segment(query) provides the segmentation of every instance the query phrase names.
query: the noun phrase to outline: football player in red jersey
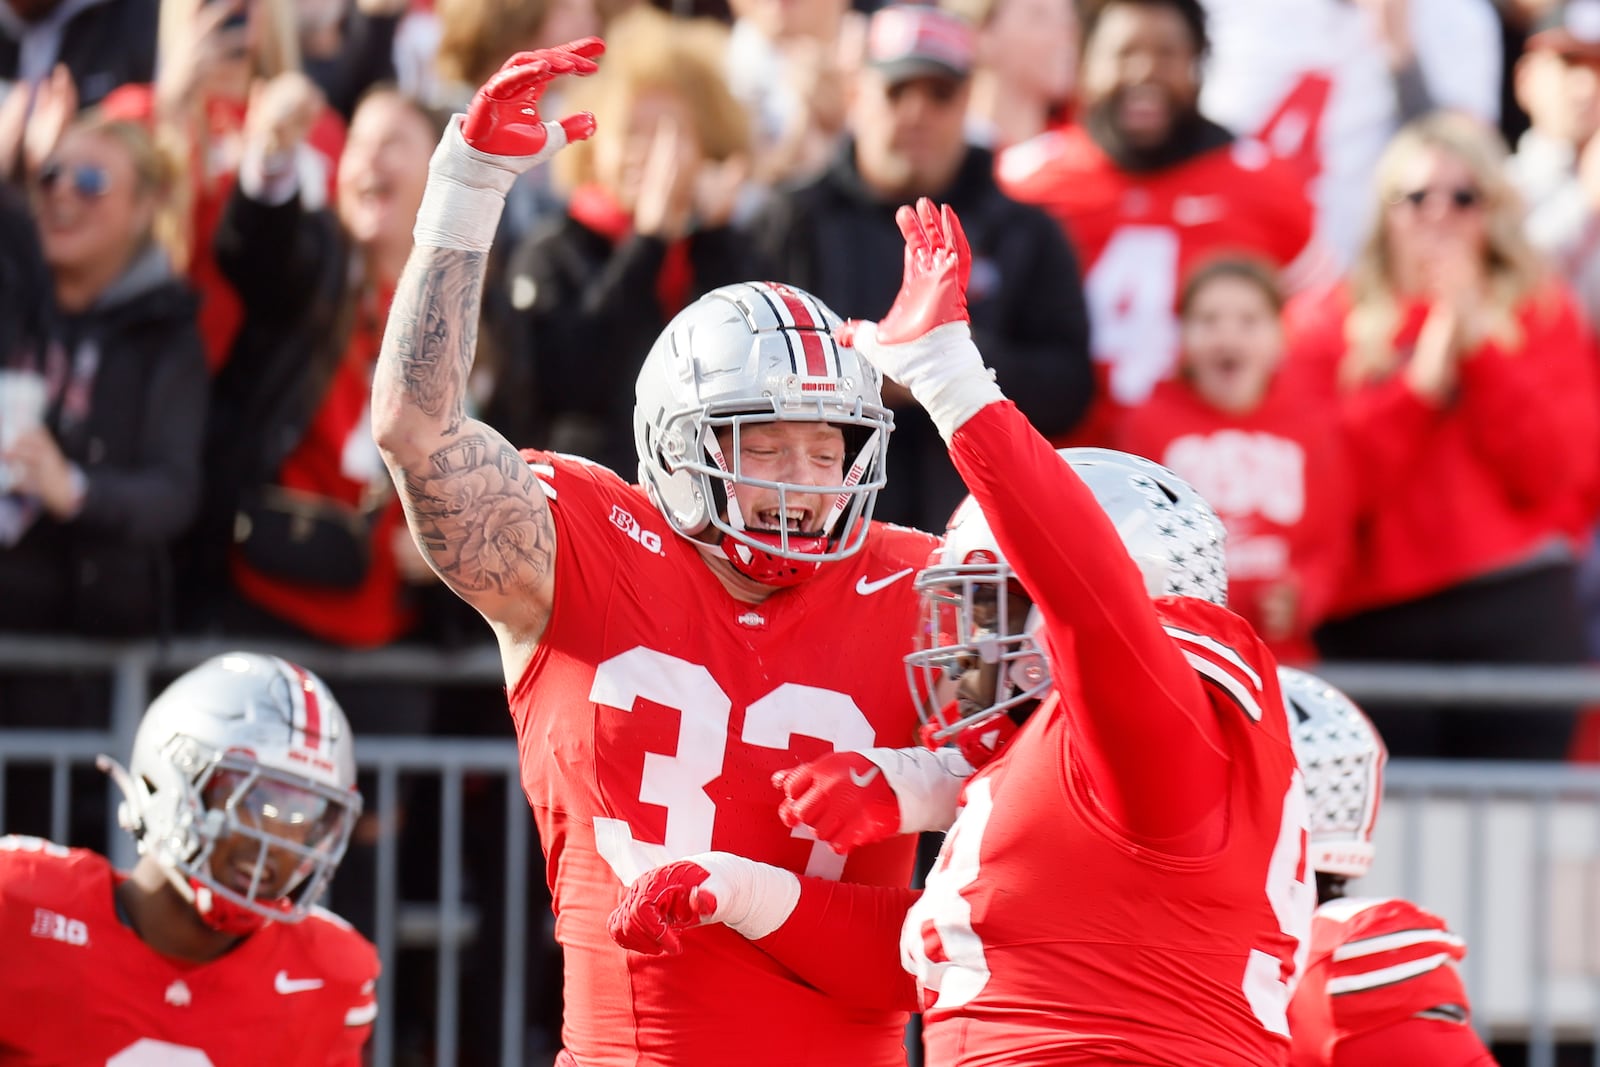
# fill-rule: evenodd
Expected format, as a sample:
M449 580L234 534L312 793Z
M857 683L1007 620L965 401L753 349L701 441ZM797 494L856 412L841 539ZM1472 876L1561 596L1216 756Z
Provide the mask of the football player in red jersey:
M1141 403L1155 384L1173 373L1179 349L1177 305L1183 281L1194 264L1221 252L1251 254L1289 271L1286 287L1295 291L1333 270L1333 262L1313 240L1314 217L1301 170L1256 141L1238 139L1199 112L1200 73L1207 49L1205 13L1200 0L1093 0L1083 13L1084 47L1079 76L1079 124L1039 135L1002 153L996 167L1003 190L1014 199L1043 206L1064 226L1085 266L1084 284L1091 322L1091 345L1101 391L1089 418L1071 436L1071 444L1108 445L1119 410Z
M374 384L373 423L417 538L435 570L491 623L500 642L524 785L544 848L564 964L564 1065L848 1064L865 1067L903 1064L904 1012L891 1005L867 1010L828 998L762 949L729 929L708 930L671 961L631 957L607 938L605 920L639 871L714 848L823 878L895 887L910 883L914 841L899 839L841 856L777 818L770 776L832 750L908 743L918 724L898 660L910 646L918 602L910 580L937 538L870 521L892 419L880 400L880 374L832 336L839 320L810 295L783 285L750 282L718 289L681 311L642 360L634 419L641 485L569 455L519 453L497 431L465 414L486 258L507 189L519 174L594 127L585 115L544 123L536 113L540 92L552 76L592 72L603 45L594 40L513 58L451 126L434 157L410 262L394 301Z
M824 942L861 983L875 958L874 984L889 990L880 962L897 952L921 989L930 1065L1106 1063L1283 1065L1290 1051L1286 1006L1308 944L1313 897L1306 865L1306 803L1272 657L1245 622L1221 606L1225 587L1220 522L1188 485L1148 460L1100 450L1071 451L1065 463L996 388L969 336L963 298L969 255L954 214L924 201L900 212L908 250L901 296L883 323L855 325L853 343L886 374L907 386L936 423L972 493L933 564L918 577L925 608L910 686L943 738L985 729L1043 699L961 790L960 808L924 891L885 935L882 899L715 853L663 867L641 879L612 920L613 937L643 952L687 946L696 922L760 923L769 952L781 944L825 988L844 988L850 979L825 973ZM847 768L858 796L904 770L889 758ZM805 815L809 796L790 781L790 802ZM868 758L835 753L830 764Z
M1310 673L1280 667L1280 682L1291 720L1294 748L1305 778L1311 813L1310 858L1315 870L1319 904L1313 921L1310 957L1289 1009L1294 1067L1493 1067L1495 1061L1470 1026L1468 997L1455 965L1465 954L1464 942L1437 916L1406 900L1345 897L1346 881L1366 875L1373 858L1372 837L1381 795L1385 747L1369 720L1344 694Z
M15 1067L197 1067L263 1063L300 1067L358 1067L377 1009L378 958L374 947L344 921L315 905L337 868L360 808L350 727L331 693L315 675L276 657L235 652L213 658L176 679L150 706L139 726L128 770L103 755L99 760L125 794L118 821L137 838L140 858L131 872L115 871L103 856L27 837L0 837L0 1060Z

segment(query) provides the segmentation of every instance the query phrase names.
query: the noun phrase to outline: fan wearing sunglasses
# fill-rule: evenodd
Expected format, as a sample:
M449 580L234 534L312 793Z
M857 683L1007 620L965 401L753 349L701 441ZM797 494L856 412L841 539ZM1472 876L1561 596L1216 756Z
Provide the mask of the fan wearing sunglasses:
M24 412L0 405L0 418L20 420L0 431L0 486L0 631L66 632L129 636L154 633L165 614L169 544L188 524L198 496L200 441L206 406L206 375L195 325L196 301L158 240L170 171L142 127L88 115L70 125L33 174L28 190L43 262L54 297L47 341L30 351L0 353L9 383L28 378L39 401Z
M1291 302L1288 317L1300 367L1337 404L1351 449L1360 493L1353 564L1316 639L1324 657L1424 661L1579 662L1584 654L1574 583L1578 541L1595 516L1600 467L1600 403L1590 339L1572 296L1527 242L1519 199L1507 183L1504 151L1494 133L1463 115L1438 113L1402 128L1379 161L1374 229L1347 279L1334 289ZM1369 708L1397 755L1561 759L1571 731L1569 716L1517 717L1512 709L1488 708L1454 715L1373 705Z

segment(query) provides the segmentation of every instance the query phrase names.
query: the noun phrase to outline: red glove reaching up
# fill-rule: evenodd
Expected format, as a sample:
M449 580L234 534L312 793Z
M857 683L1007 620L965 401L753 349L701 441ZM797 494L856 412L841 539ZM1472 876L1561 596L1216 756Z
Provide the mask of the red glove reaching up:
M416 245L485 253L491 245L507 193L520 174L545 161L570 142L586 139L596 130L593 115L585 112L554 121L543 120L538 111L539 99L552 78L564 75L585 76L598 70L596 59L605 50L602 40L591 37L550 49L517 53L476 93L465 116L452 120L430 162L428 183L413 232Z
M914 207L901 207L895 216L906 243L902 284L892 307L881 323L848 321L839 331L839 342L852 345L880 371L909 389L948 442L956 428L987 404L1004 399L971 339L966 293L971 270L971 252L958 218L949 206L938 207L924 197Z
M465 144L485 154L510 157L538 157L552 140L551 153L568 143L585 140L596 130L593 114L584 111L553 123L541 120L537 103L550 80L565 74L585 76L598 70L595 59L604 53L604 44L598 37L590 37L549 49L516 53L476 92L461 126Z

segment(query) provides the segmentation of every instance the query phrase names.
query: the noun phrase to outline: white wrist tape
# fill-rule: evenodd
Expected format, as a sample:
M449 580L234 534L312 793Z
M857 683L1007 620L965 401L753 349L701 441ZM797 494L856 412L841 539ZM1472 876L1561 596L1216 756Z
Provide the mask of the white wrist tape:
M960 321L942 324L916 340L894 344L881 344L876 337L877 323L862 322L855 332L855 346L866 353L871 362L908 389L926 411L947 444L957 429L982 408L1004 398L971 338L969 324Z
M496 156L476 150L466 143L460 128L464 115L454 115L430 160L428 181L412 234L417 245L487 253L492 243L507 194L519 176L566 146L566 131L556 122L544 122L548 140L539 152L529 156Z
M873 748L862 753L880 769L899 802L902 834L947 830L956 817L961 789L975 770L957 749L951 748L932 750L924 748Z
M751 940L762 938L777 930L791 915L799 900L800 884L797 877L788 870L722 852L709 852L685 858L709 870L710 876L702 886L716 897L717 907L707 921L722 923Z

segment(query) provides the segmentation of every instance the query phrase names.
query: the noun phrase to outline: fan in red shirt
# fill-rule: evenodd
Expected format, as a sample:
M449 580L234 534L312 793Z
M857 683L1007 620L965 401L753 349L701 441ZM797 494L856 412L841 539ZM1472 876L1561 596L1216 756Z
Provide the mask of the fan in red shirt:
M1469 1001L1456 967L1466 946L1437 916L1406 900L1346 898L1345 883L1366 874L1373 859L1372 835L1380 803L1386 750L1371 723L1347 697L1314 675L1284 667L1278 672L1292 726L1294 749L1305 778L1311 814L1310 859L1316 874L1319 905L1313 922L1310 958L1289 1008L1293 1067L1493 1067L1494 1060L1469 1025Z
M0 837L0 1011L0 1061L15 1067L179 1067L267 1063L296 1067L357 1067L378 1006L373 992L380 968L374 946L316 902L334 875L360 808L349 724L326 686L307 670L272 656L228 652L180 676L152 703L139 726L128 771L103 756L100 761L126 796L118 820L138 839L141 858L131 872L119 872L98 854L24 837Z
M646 874L612 917L612 937L641 952L684 949L722 931L689 929L704 921L728 924L825 991L881 999L907 990L884 973L897 953L921 992L928 1064L950 1065L1111 1063L1284 1064L1290 1046L1286 1010L1309 930L1313 893L1305 877L1305 804L1272 657L1244 621L1226 610L1221 524L1178 477L1141 458L1091 448L1058 455L992 383L965 325L964 284L969 254L953 213L924 200L899 215L908 246L905 284L884 323L855 325L854 344L926 406L972 492L917 584L924 598L919 647L906 662L933 741L1015 732L961 789L960 805L923 894L829 885L716 852ZM818 796L785 775L789 818L841 846L917 827L890 792L913 779L946 795L960 768L936 753L837 753L806 769ZM831 818L849 804L844 837Z
M1549 274L1523 236L1521 204L1504 177L1504 151L1495 134L1462 115L1438 114L1409 125L1391 143L1379 172L1380 220L1349 279L1335 288L1292 301L1287 315L1298 376L1340 409L1362 496L1351 569L1315 639L1327 658L1445 662L1580 662L1585 652L1575 598L1575 561L1600 502L1600 393L1593 340L1568 291ZM1408 755L1562 758L1570 732L1570 716L1474 711L1443 716L1423 708L1392 716L1369 706L1394 751Z
M811 295L780 283L748 282L718 287L679 311L654 342L638 373L633 424L640 485L588 460L545 452L521 454L495 429L464 414L487 253L511 182L595 126L587 113L548 123L536 117L540 93L554 76L592 73L604 45L594 39L513 58L447 131L431 162L412 255L396 293L373 387L373 424L416 536L438 573L491 623L500 643L524 786L546 855L564 969L563 1066L808 1067L815 1064L891 1067L904 1063L904 1010L837 1001L730 930L710 931L673 960L632 958L606 936L606 918L638 873L679 857L718 848L823 879L897 888L911 879L914 840L887 841L844 858L778 819L770 775L832 750L907 742L918 723L898 659L910 647L918 603L909 579L938 539L871 520L892 423L875 369L832 335L840 320Z
M1224 257L1201 266L1185 285L1181 308L1183 351L1179 377L1158 385L1148 400L1125 413L1116 439L1119 447L1159 462L1189 482L1214 507L1228 530L1229 607L1251 623L1280 661L1307 662L1316 655L1309 636L1337 592L1348 556L1354 518L1349 461L1335 409L1299 385L1280 369L1286 343L1279 321L1283 301L1272 270L1258 261Z
M1072 435L1071 444L1108 444L1120 408L1141 403L1175 368L1179 346L1176 311L1181 281L1200 261L1226 251L1253 254L1288 272L1289 288L1298 289L1332 266L1312 241L1313 215L1302 172L1255 141L1239 140L1198 112L1199 72L1207 47L1204 10L1198 0L1095 0L1084 15L1085 46L1079 80L1080 123L1009 148L997 163L1002 189L1014 199L1043 206L1064 226L1085 266L1085 292L1090 311L1092 349L1102 389L1095 411Z

